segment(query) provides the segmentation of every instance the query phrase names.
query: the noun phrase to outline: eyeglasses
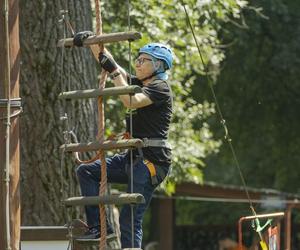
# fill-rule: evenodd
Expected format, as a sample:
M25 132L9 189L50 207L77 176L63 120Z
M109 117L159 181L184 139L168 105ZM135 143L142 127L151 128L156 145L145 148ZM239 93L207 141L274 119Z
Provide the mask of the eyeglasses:
M146 60L147 61L152 61L152 59L147 58L143 57L139 57L141 58L137 58L135 61L135 64L140 65L144 64Z

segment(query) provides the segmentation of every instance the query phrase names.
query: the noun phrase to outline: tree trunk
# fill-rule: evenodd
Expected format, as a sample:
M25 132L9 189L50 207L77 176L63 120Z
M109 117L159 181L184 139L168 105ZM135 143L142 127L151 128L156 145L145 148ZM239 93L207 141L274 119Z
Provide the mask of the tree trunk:
M63 91L81 89L94 88L98 87L96 64L91 52L86 48L61 49L56 46L59 39L63 38L63 23L58 22L62 17L60 12L64 7L64 1L45 1L41 0L27 1L22 0L20 4L21 70L20 84L23 101L24 112L21 118L21 169L22 225L57 225L65 223L69 219L70 213L60 204L64 196L72 196L78 192L74 170L75 164L70 154L63 159L63 179L65 185L61 186L61 157L59 146L64 143L63 132L65 128L64 123L59 117L68 111L70 127L79 135L79 140L83 142L94 139L96 132L96 122L95 101L91 100L85 101L80 100L67 102L58 100L58 94ZM67 0L69 18L75 30L92 30L92 13L89 1ZM68 30L67 37L71 36Z

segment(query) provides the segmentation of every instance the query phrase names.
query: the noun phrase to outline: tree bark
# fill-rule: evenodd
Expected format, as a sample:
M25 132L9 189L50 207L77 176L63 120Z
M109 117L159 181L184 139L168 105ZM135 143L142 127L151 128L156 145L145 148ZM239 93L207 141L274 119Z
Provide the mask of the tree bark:
M96 132L96 115L95 108L96 102L92 100L67 101L58 99L59 92L79 89L96 88L98 85L96 64L91 52L86 48L61 49L57 47L58 40L64 38L63 23L58 23L62 16L60 12L67 2L69 18L76 31L87 30L92 30L92 13L89 1L69 0L65 2L57 0L51 1L38 0L34 1L23 1L20 4L21 67L20 84L24 110L21 121L21 169L22 225L61 225L70 219L71 213L61 206L61 201L64 197L75 196L78 192L74 170L75 164L70 154L63 158L63 187L61 183L60 167L61 157L58 147L64 143L63 133L64 129L64 122L60 121L60 117L67 111L70 125L79 136L79 141L84 142L95 138ZM72 36L68 30L67 37Z

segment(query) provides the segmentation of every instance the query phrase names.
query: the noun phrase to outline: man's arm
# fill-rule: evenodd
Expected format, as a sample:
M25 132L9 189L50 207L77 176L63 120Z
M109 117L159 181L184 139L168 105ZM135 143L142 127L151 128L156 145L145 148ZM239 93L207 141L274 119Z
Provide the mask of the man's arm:
M139 108L147 106L153 103L150 98L143 93L136 93L136 94L131 96L127 95L120 95L120 98L123 103L125 107L130 108ZM125 79L124 76L118 68L116 72L120 72L120 75L119 75L113 79L113 82L115 86L128 86L127 79L127 73Z
M120 95L120 98L123 104L126 108L139 108L147 106L153 103L149 97L142 93L135 93L137 94L131 96L129 95ZM112 79L113 82L115 86L129 86L127 79L127 72L119 65L115 62L111 54L105 49L103 56L108 58L111 64L115 65L115 68L113 72L109 72L109 73L113 73L115 75L119 73L119 75L118 75ZM100 64L104 70L106 70L104 64L103 66L99 60L99 56L100 50L98 45L90 45L93 54L96 59Z

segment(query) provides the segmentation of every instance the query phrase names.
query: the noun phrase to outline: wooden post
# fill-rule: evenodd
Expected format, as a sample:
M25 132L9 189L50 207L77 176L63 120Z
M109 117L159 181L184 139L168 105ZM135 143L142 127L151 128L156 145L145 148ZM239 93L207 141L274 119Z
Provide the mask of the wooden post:
M0 174L0 228L0 249L7 249L18 250L20 242L20 218L19 169L19 119L16 117L11 119L10 134L10 165L9 200L10 236L10 248L7 248L6 243L6 238L5 213L6 209L5 202L6 193L5 182L5 166L6 152L5 148L6 142L6 120L1 119L6 116L7 110L6 105L1 105L0 109ZM19 81L20 57L19 34L19 0L9 0L8 9L8 14L9 50L6 47L5 9L5 0L0 0L0 35L1 39L0 48L0 99L8 99L6 86L7 82L10 82L10 99L19 97ZM10 71L10 81L7 79L8 66L6 58L9 51ZM14 112L16 108L12 107L11 111Z
M159 222L157 230L159 230L160 237L159 238L159 249L162 250L172 250L173 248L173 237L174 217L174 203L173 199L160 199L159 210Z
M292 210L294 206L293 204L288 204L285 211L285 218L284 225L285 223L284 230L284 250L291 250L291 237L292 239L291 232L291 220Z

